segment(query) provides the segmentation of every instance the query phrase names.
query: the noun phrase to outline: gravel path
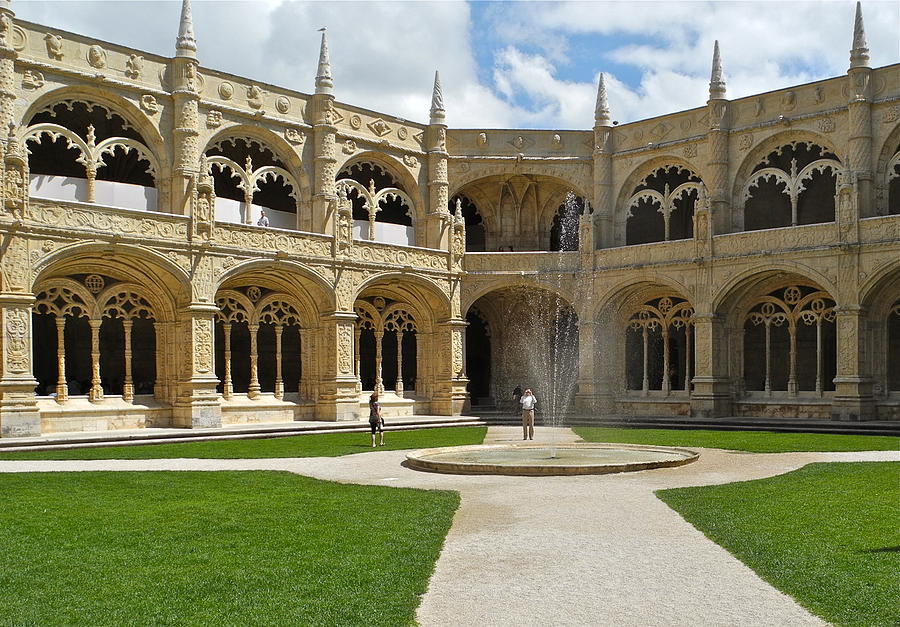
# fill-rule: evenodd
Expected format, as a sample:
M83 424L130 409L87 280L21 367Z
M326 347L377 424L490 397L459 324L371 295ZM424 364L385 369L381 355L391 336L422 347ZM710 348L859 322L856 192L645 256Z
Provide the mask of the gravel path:
M282 470L333 481L460 491L461 503L416 618L424 627L531 625L821 625L826 624L757 577L750 569L700 533L652 494L662 488L726 483L781 474L818 461L899 461L899 452L746 454L702 448L699 461L684 467L604 476L542 477L459 476L417 472L401 466L405 452L383 451L333 458L238 460L165 459L159 460L0 461L0 472L192 470ZM486 442L519 441L521 427L490 427ZM571 431L538 429L538 440L574 441Z

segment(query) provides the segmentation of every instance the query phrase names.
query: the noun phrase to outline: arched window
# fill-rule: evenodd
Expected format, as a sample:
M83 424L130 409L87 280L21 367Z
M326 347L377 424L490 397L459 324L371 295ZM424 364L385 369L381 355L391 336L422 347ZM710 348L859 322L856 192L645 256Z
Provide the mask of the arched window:
M888 214L895 215L900 214L900 145L889 161L887 168L888 198Z
M639 390L646 395L651 390L660 390L667 394L673 390L690 390L692 367L693 343L692 328L694 310L688 301L675 297L662 297L647 302L640 306L628 321L626 332L626 390Z
M627 203L626 232L626 245L683 239L693 237L693 213L702 183L698 175L686 168L677 166L665 166L654 171L642 180Z
M744 389L750 391L764 391L768 394L780 390L795 396L801 390L815 391L820 397L825 390L834 390L833 378L836 372L836 345L834 301L828 293L809 286L793 285L772 292L754 302L744 317Z
M159 171L158 163L140 134L119 114L101 105L87 102L69 100L54 104L33 115L22 135L28 152L31 194L36 197L85 202L139 210L157 210L156 178Z
M418 362L418 325L409 307L402 302L392 302L381 297L376 297L370 300L359 300L354 308L357 315L356 342L356 368L360 390L372 390L381 394L386 389L392 389L398 397L403 397L406 390L416 389Z
M285 165L270 148L253 139L227 136L209 147L205 153L213 176L216 199L216 220L235 223L256 224L278 228L296 229L301 187ZM264 212L268 220L260 220Z
M834 154L810 142L794 142L780 147L771 153L755 167L744 187L742 198L744 205L744 230L755 230L834 221L836 175L842 166Z
M275 399L284 400L288 394L298 399L308 392L303 370L303 331L299 310L287 295L256 286L220 291L215 300L219 308L216 318L216 374L220 381L219 389L225 399L231 399L234 395L246 393L248 398L254 399L265 393L271 393Z
M585 213L585 199L576 196L573 192L569 191L566 195L565 201L560 205L554 217L550 232L549 251L576 251L579 247L579 216Z
M413 217L414 203L389 172L380 165L367 162L356 162L342 169L338 175L337 186L338 191L351 201L354 224L353 229L354 237L358 239L379 241L402 245L415 245Z
M69 396L87 394L90 401L99 402L108 394L119 395L127 402L131 402L136 394L153 394L156 380L156 317L152 306L136 287L101 275L79 275L52 281L49 286L38 292L34 310L34 345L41 348L35 351L35 374L39 383L38 394L55 394L57 402L64 403Z
M486 240L485 225L476 205L471 199L464 195L459 195L451 198L447 209L453 214L456 212L457 202L459 200L459 206L465 222L466 232L466 237L465 250L468 252L482 252L486 251Z

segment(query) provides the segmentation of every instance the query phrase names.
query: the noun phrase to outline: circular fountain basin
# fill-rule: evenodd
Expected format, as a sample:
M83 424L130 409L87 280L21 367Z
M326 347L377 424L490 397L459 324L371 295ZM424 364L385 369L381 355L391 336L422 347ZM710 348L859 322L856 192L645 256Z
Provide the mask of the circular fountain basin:
M653 446L622 444L586 443L551 445L530 443L519 445L480 445L427 449L415 451L407 455L407 464L413 469L452 474L487 474L533 476L599 474L627 472L684 465L697 460L700 454L687 449Z

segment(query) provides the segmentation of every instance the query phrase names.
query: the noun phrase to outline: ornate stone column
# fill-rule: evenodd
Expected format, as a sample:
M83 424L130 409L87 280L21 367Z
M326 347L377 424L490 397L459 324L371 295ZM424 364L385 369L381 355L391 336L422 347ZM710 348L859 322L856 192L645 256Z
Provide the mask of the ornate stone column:
M23 437L40 435L41 427L40 414L35 400L34 389L37 383L32 373L31 314L31 307L34 301L34 295L21 293L0 293L0 330L2 334L2 376L0 376L0 437Z
M231 398L233 394L232 369L231 334L231 324L226 322L222 324L224 344L223 350L224 366L223 391L223 397L227 400Z
M336 173L336 137L337 129L334 125L336 116L329 54L326 34L323 29L317 75L315 81L315 94L310 98L309 105L310 116L313 127L314 171L312 204L313 222L313 231L330 234L334 232L336 217L333 212L337 205L337 194L335 185Z
M258 336L259 324L249 324L250 344L250 353L249 357L250 363L250 378L248 386L248 398L255 399L260 396L261 387L258 378Z
M282 376L282 338L283 328L280 324L275 326L276 354L276 371L274 397L282 401L284 395L284 386Z
M721 233L728 232L732 226L728 187L728 102L726 98L726 88L719 50L718 41L715 42L707 108L708 112L707 152L708 156L707 167L707 183L713 232Z
M855 16L853 38L848 75L848 87L849 91L848 114L849 131L848 136L847 166L858 183L858 206L871 211L867 215L872 215L874 173L872 155L873 143L872 120L872 91L871 82L872 70L869 64L869 51L866 38L861 7L858 2Z
M833 420L866 420L875 418L874 391L874 383L869 370L869 361L866 348L868 343L866 310L858 304L840 307L835 307L837 339L837 375L834 380L835 392L831 415Z
M320 341L317 352L321 369L318 394L316 401L316 415L323 420L339 421L344 420L359 420L361 415L357 385L357 378L354 372L353 348L354 329L357 315L353 312L336 311L322 318Z
M449 206L448 155L446 145L447 126L445 122L445 114L442 89L438 72L435 72L435 77L429 124L425 132L427 157L428 195L428 209L425 220L425 239L417 239L417 243L433 249L450 250L450 232L451 218Z
M10 2L0 2L0 129L5 129L16 120L14 107L16 96L15 80L16 76L14 65L19 55L13 47L12 37L13 33L13 19L15 15L12 10Z
M123 326L124 344L124 367L123 398L126 402L132 402L134 398L134 387L132 377L132 332L133 322L131 318L122 319Z
M604 76L601 72L598 87L598 91L595 112L593 162L593 200L594 218L599 248L608 248L615 245L614 219L615 207L612 184L613 172L612 154L614 149L611 119Z
M55 317L55 321L57 332L57 352L58 374L58 382L56 388L56 402L61 404L68 400L68 388L66 378L65 347L65 339L64 335L66 320L65 316L59 315Z
M468 400L466 386L468 382L464 374L463 353L463 346L465 342L465 330L468 323L463 318L453 318L437 323L435 331L437 342L437 350L432 352L437 363L435 387L432 397L432 412L438 415L458 415L462 413Z
M199 143L200 126L199 117L199 101L200 103L197 50L197 44L193 30L191 4L190 0L183 0L178 36L176 40L176 56L171 59L168 71L168 81L172 88L172 94L174 114L173 140L174 154L174 168L171 185L173 205L172 211L177 214L189 216L195 190L194 183L198 175L201 149Z
M397 396L402 398L404 390L402 372L403 361L402 356L402 340L404 332L401 328L396 331L397 355L397 378L395 386L395 392Z
M193 428L221 427L221 409L217 388L218 382L214 370L214 321L219 308L211 303L202 303L196 302L179 312L175 335L170 350L176 351L178 378L173 415L173 426Z
M384 391L382 375L382 364L383 356L382 343L384 334L383 330L377 330L374 332L376 348L375 363L375 376L374 391L382 395Z
M91 332L91 373L92 371L91 385L88 396L90 402L99 402L103 400L103 394L100 369L100 353L99 334L102 320L98 319L90 319L89 324Z
M694 388L691 398L691 411L693 416L712 417L729 416L732 412L732 400L728 370L728 335L725 328L724 320L712 313L706 312L694 313L694 333L695 341L694 374L692 381Z

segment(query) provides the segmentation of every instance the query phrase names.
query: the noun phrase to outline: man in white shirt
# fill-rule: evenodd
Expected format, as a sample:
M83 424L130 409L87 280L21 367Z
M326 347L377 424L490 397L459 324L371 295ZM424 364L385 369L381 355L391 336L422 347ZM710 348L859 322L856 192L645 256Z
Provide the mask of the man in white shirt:
M521 404L522 408L523 440L529 439L533 440L534 430L534 408L537 401L530 388L526 388L523 394L519 400Z
M269 227L269 219L266 214L265 210L260 210L260 216L257 222L257 226L264 227Z

